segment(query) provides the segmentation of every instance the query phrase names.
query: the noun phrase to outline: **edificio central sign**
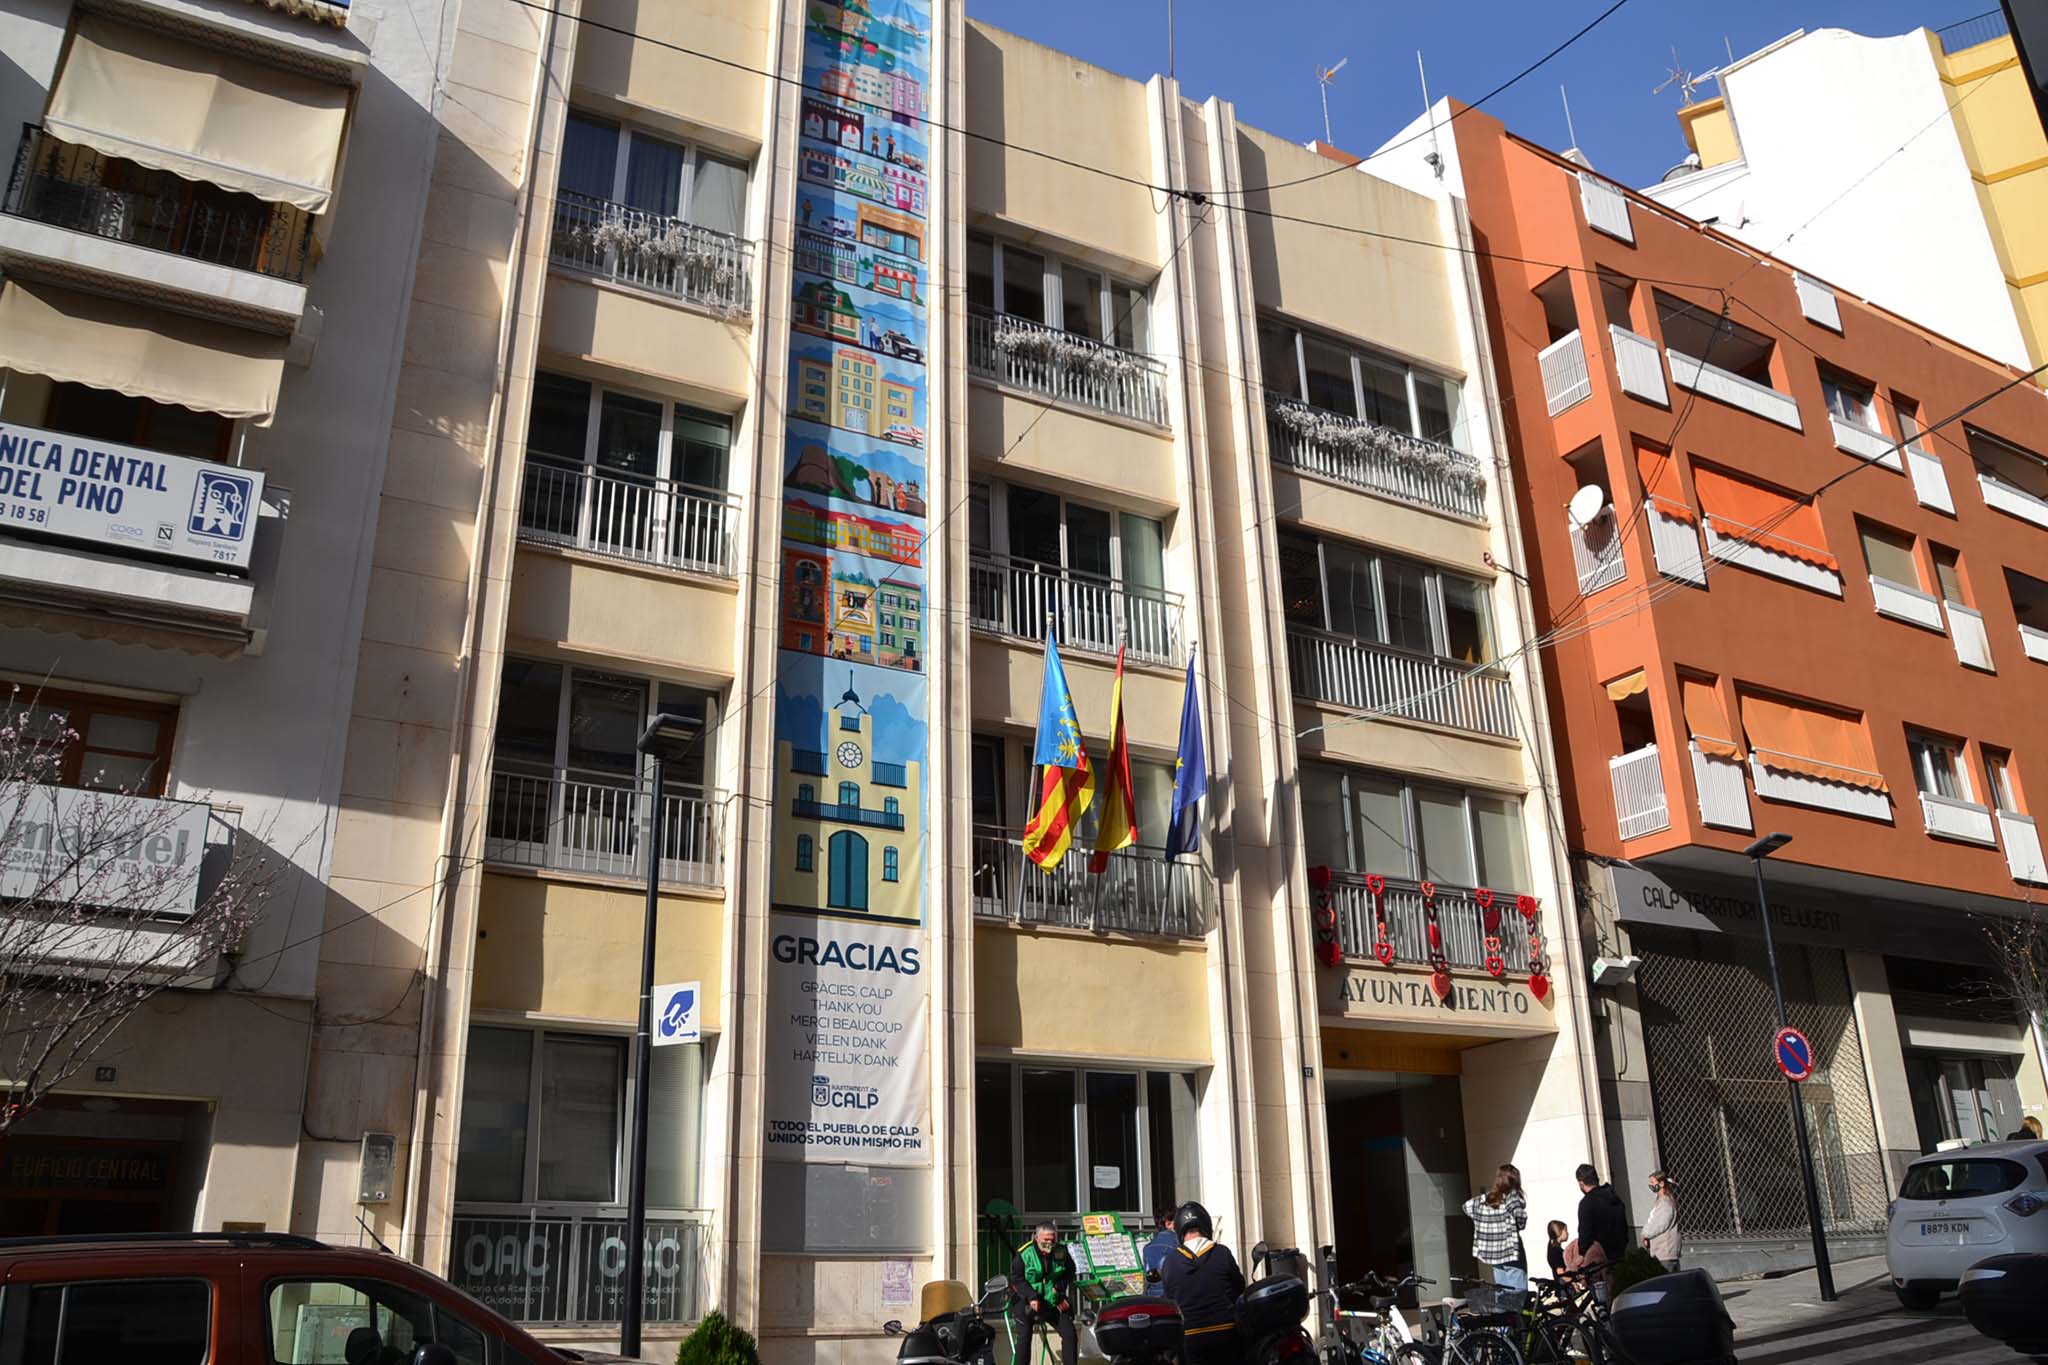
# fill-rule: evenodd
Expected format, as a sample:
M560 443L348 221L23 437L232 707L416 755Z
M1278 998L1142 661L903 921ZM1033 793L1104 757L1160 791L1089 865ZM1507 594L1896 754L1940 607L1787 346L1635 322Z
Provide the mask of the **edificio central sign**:
M249 564L264 483L263 473L10 423L0 423L0 531L20 531L82 541L121 550L199 561L244 570Z

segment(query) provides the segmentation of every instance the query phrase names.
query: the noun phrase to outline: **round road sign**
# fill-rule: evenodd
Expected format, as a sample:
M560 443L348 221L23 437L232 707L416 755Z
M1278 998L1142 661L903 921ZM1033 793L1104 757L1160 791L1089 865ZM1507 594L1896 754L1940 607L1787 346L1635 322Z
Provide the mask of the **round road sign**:
M1777 1032L1774 1044L1774 1056L1776 1063L1789 1080L1798 1082L1810 1078L1814 1068L1814 1055L1811 1043L1801 1031L1788 1027Z

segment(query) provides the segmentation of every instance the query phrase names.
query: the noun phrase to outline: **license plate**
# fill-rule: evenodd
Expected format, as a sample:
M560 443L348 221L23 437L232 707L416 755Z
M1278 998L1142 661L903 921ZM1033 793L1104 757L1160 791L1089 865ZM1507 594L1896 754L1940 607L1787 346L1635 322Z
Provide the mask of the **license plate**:
M1940 1221L1938 1222L1923 1222L1918 1226L1921 1238L1963 1238L1969 1234L1972 1224L1968 1221Z

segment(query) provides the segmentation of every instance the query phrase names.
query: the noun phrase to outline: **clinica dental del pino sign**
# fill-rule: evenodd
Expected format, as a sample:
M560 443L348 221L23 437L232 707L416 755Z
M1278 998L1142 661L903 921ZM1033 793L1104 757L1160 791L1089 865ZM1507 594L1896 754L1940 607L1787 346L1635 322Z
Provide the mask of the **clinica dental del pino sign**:
M138 448L95 441L15 423L0 423L0 531L32 533L86 542L116 550L174 557L238 569L248 567L263 486L262 473Z

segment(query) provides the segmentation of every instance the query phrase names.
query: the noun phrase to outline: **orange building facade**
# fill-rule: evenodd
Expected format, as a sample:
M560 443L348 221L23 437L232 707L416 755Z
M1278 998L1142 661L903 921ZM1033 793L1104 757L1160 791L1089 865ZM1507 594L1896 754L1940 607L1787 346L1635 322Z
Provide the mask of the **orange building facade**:
M1771 1062L1772 1000L1762 952L1756 867L1742 851L1764 833L1792 836L1762 869L1793 1023L1812 1036L1821 1064L1804 1091L1835 1254L1877 1244L1902 1164L1940 1141L2003 1136L2044 1104L2039 1036L1999 1000L1995 925L2029 912L2048 884L2037 819L2048 799L2048 401L2020 375L1636 195L1468 110L1438 138L1469 203L1541 630L1567 842L1576 865L1615 1182L1637 1202L1647 1172L1665 1167L1681 1188L1687 1260L1731 1271L1793 1262L1806 1241L1784 1084Z

